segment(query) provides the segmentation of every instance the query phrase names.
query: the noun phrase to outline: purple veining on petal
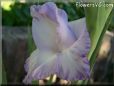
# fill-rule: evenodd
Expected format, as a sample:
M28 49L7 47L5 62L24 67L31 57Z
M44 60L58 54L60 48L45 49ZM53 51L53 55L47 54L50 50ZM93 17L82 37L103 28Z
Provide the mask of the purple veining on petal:
M84 54L82 54L81 57L84 58L87 56Z
M43 5L42 6L38 5L39 6L35 5L31 6L31 14L32 16L37 18L40 19L41 17L45 17L45 16L52 20L53 21L57 23L58 23L58 17L57 19L58 15L58 11L57 13L58 8L55 6L57 5L52 2L48 2Z
M59 76L63 76L63 68L61 64L61 61L59 64L59 68L58 72L57 72Z
M29 68L27 63L25 63L24 66L25 71L28 72Z
M64 10L58 8L58 14L66 23L67 24L68 23L68 19L67 14Z
M77 66L75 70L77 71L75 73L76 77L72 76L69 76L67 79L66 76L61 77L64 79L70 80L74 80L75 79L76 80L80 78L81 76L81 79L85 79L90 77L90 70L88 62L89 64L89 62L86 57L87 54L89 50L90 46L90 39L88 35L88 33L85 27L83 28L81 28L83 29L78 31L81 31L77 33L80 33L79 36L76 37L78 37L76 41L70 49L69 49L71 54L73 55L73 54L76 56L72 57L73 56L69 57L76 60L73 60L77 62L75 63L80 66L79 67L78 69ZM82 73L83 75L84 76L81 75ZM61 58L63 58L62 56ZM67 65L69 65L68 63ZM66 75L65 73L64 75ZM81 58L82 57L84 58Z
M51 19L51 20L56 22L57 23L58 22L57 17L58 13L57 15L57 9L56 4L55 4L51 2L47 2L46 4L42 5L41 10L40 8L39 13L44 14L42 15L47 15L47 17Z
M35 6L37 5L32 5L30 8L30 12L32 17L35 18L40 18L39 12L38 14L40 8L42 7L39 5Z
M80 80L84 79L84 75L79 71L77 71L78 76L77 74L76 78L79 80L82 79Z
M47 24L45 25L49 25L45 22L45 17L51 20L51 21L59 24L58 27L54 27L58 30L59 33L60 31L58 38L60 37L62 39L56 43L60 45L59 42L63 43L61 44L63 45L59 46L60 49L55 52L56 56L51 59L48 58L47 61L41 64L37 67L38 66L33 67L34 61L34 59L32 64L31 64L34 69L31 68L30 72L27 75L25 79L25 82L30 83L32 79L33 80L43 79L51 75L52 74L57 74L57 76L63 79L68 80L79 80L89 78L90 74L89 62L86 57L88 52L89 52L90 46L90 40L89 35L87 31L87 28L82 24L86 22L81 23L83 27L77 28L80 30L73 31L72 28L75 29L72 25L68 25L68 20L67 15L65 11L61 9L58 9L55 4L51 2L47 2L47 3L41 6L37 6L35 5L31 7L31 15L35 18L36 16L39 20L40 21L40 18L43 18L44 20L43 22L40 22L39 26L44 22ZM42 36L44 36L37 32L39 31L44 32L42 34L46 34L46 31L48 35L53 29L49 29L52 27L48 27L48 29L44 27L41 28L35 28L39 22L33 21L37 23L34 26L34 32L33 35L37 38L33 39L39 43L39 39L43 38ZM48 46L49 47L49 51L52 51L53 49L52 45L51 48L50 48L48 44L43 42L45 41L48 40L44 38L43 40L40 40L41 45L43 43L44 50L45 48L46 50ZM24 66L27 73L30 68L29 62L31 62L31 59L27 59L26 62L26 64ZM51 44L51 41L50 43L51 45L55 44L54 43L53 41L57 38L53 39L54 38L50 39L53 43ZM62 52L63 51L61 47L62 47L65 46L64 49L67 53ZM61 54L57 55L58 51L62 51L61 52ZM51 34L49 38L51 38L51 36L56 36L52 34ZM54 47L56 49L58 49L58 45L57 48ZM81 25L76 25L79 26ZM45 30L42 30L43 29ZM56 33L56 30L55 31Z
M67 70L64 78L67 79L68 79L69 75L69 72L71 71Z
M79 35L76 42L74 44L71 50L72 51L76 53L79 54L83 59L85 57L86 59L85 55L86 56L90 48L90 39L89 35L87 31L86 25L84 24L85 25L81 25L85 27L81 27L84 29L80 30L80 32L76 32L80 34ZM78 50L75 52L76 48ZM81 20L80 19L80 21L81 21ZM82 22L82 24L83 24L83 23ZM71 28L72 28L72 27L71 26Z
M33 78L29 75L27 75L23 81L23 83L30 84L32 83Z
M72 66L73 67L73 69L71 68L71 71L70 68L67 69L64 69L64 66L62 66L62 64L66 64L66 66L68 66L69 67L69 65L74 63L67 63L64 61L64 63L62 62L63 60L61 60L64 57L61 54L60 57L58 61L59 62L59 69L57 74L59 77L66 80L82 80L82 79L90 78L88 77L89 75L88 75L88 71L89 70L87 66L89 66L88 64L87 66L82 66L86 64L80 64L82 62L83 63L83 61L79 62L78 60L77 61L76 60L74 66ZM64 72L61 71L59 72L59 70L62 70L63 68ZM77 65L79 65L79 67L77 68ZM73 73L73 76L72 76L72 73ZM70 58L73 56L69 57ZM75 68L75 70L73 70ZM58 73L60 73L59 75ZM77 59L79 59L77 58ZM65 71L65 70L67 70ZM73 71L75 71L73 72ZM66 59L67 59L67 58ZM74 60L73 60L74 61Z
M77 67L76 69L77 73L77 77L79 80L81 75L81 80L87 79L86 78L86 74L87 75L85 72L85 68L82 67L81 70L83 71L77 70ZM83 74L83 72L84 72L84 73Z
M55 68L56 66L56 73L59 78L63 77L63 70L60 58L61 55L59 54L57 54Z
M83 76L80 72L79 76L79 80L82 80L83 78Z
M41 65L34 70L32 74L33 79L36 80L43 79L51 75L52 74L53 74L57 71L53 69L55 69L55 65L56 59L54 58L52 59L51 59L45 63Z
M29 59L31 58L28 57L25 62L24 67L26 72L28 72L29 68Z
M72 31L70 25L68 23L68 27L71 32L76 40L77 40L76 34Z
M60 24L58 18L60 18L64 20L64 22L68 23L68 18L66 12L64 10L57 8L56 4L55 4L52 2L48 2L43 5L42 6L38 5L39 6L35 5L31 6L31 14L33 17L37 17L38 18L46 16L53 21Z
M86 79L89 79L90 77L90 72L91 71L87 70L86 71L87 74Z
M34 76L32 76L35 81L36 80L44 79L41 77L43 76L42 73L44 71L39 70ZM34 70L33 73L32 75L34 74Z
M84 62L84 63L89 65L89 61L87 59L82 61ZM87 58L86 56L85 58Z

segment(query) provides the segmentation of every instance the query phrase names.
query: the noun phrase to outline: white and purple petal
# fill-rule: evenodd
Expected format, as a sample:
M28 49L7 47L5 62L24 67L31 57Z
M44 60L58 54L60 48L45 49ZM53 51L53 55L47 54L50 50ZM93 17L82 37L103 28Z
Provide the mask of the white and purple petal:
M69 80L82 80L89 79L90 75L90 69L89 62L86 56L87 56L87 54L90 48L90 40L89 35L87 31L86 25L85 18L83 18L78 20L77 20L69 23L69 24L72 29L72 31L75 31L73 32L78 34L74 34L78 37L77 39L72 46L67 49L62 51L63 52L56 53L56 55L53 60L51 60L47 63L44 64L35 70L33 77L35 77L35 79L41 79L46 77L52 74L58 74L56 75L62 79ZM80 28L80 30L77 29ZM50 70L51 68L51 72ZM45 74L44 72L45 70Z
M24 80L22 81L25 83L31 83L31 82L34 78L32 76L33 73L35 69L36 69L42 65L43 64L48 62L48 60L53 59L55 55L53 52L49 51L39 51L37 48L30 56L26 61L26 62L24 66L27 73L27 74Z
M88 33L87 30L85 18L84 18L74 21L68 23L68 20L66 12L64 10L57 8L55 4L51 2L47 2L47 3L41 6L37 5L39 6L33 5L31 8L31 14L33 18L32 27L32 32L33 38L38 49L36 49L26 61L25 68L27 72L27 75L24 80L25 83L31 83L32 80L36 80L43 79L51 75L52 74L57 74L57 76L63 79L68 80L77 80L88 79L90 75L90 71L89 62L87 58L87 53L89 52L90 46L90 38Z
M89 79L90 75L90 69L89 62L87 58L87 53L89 52L90 46L90 40L89 33L87 31L86 22L85 18L80 19L75 21L69 22L69 26L71 29L75 34L77 38L77 39L71 47L70 47L66 50L61 53L60 57L58 62L59 62L60 69L57 71L63 70L63 72L58 72L58 77L59 75L62 79L69 80L80 80Z
M59 47L59 51L64 48L67 48L72 45L75 40L76 37L74 35L70 30L68 26L67 16L65 12L65 11L61 10L63 9L58 9L54 3L50 2L47 3L41 6L37 6L33 5L31 8L31 14L33 17L32 26L32 30L33 38L37 47L37 48L46 50L45 49L54 51L58 50ZM54 17L54 21L53 19ZM68 40L69 38L69 42ZM55 22L56 21L58 22Z

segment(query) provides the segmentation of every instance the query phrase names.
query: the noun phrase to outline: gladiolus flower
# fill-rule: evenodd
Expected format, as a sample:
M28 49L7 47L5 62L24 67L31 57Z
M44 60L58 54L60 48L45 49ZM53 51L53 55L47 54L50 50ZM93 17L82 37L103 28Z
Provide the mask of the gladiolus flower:
M35 5L31 6L31 16L33 17L32 26L32 34L35 44L37 48L30 56L26 61L25 65L25 69L27 73L27 74L24 80L24 83L31 83L32 80L39 80L44 79L49 76L53 74L55 74L60 78L66 80L71 80L69 81L76 80L81 80L88 79L90 76L90 69L89 62L87 58L87 53L89 52L90 46L90 39L89 34L87 31L85 18L69 22L68 21L67 15L65 11L61 9L57 8L57 6L52 2L47 2L41 6L39 5Z

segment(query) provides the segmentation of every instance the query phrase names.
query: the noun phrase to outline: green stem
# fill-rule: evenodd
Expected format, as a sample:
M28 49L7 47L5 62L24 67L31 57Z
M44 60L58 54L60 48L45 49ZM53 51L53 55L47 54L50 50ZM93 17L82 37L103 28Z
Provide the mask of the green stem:
M7 84L6 72L3 64L2 65L2 84Z

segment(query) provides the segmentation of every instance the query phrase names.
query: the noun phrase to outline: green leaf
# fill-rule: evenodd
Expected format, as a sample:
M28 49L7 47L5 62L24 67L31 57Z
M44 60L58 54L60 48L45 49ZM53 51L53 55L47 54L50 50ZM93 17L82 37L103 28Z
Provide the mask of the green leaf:
M7 84L6 73L4 66L3 64L2 67L3 65L2 70L2 84L6 85Z
M88 57L88 59L91 59L93 53L95 49L99 39L104 28L106 22L112 9L112 7L87 7L89 8L85 8L85 12L87 24L90 35L91 41L91 47Z
M90 59L90 65L91 63L90 67L91 65L91 71L92 71L95 61L95 59L97 55L97 54L99 51L102 41L103 38L105 33L109 26L114 12L112 11L110 14L110 15L107 20L103 30L102 31L102 32L99 39L95 49L93 53L91 58Z
M90 51L88 55L88 58L90 62L91 71L91 73L96 59L96 57L98 52L101 44L102 39L109 25L110 20L109 16L113 8L114 7L105 7L101 6L103 7L85 7L84 11L85 10L86 21L89 33L90 33L91 43L91 47ZM81 80L76 83L78 84L87 84L88 82L88 80Z
M39 84L39 80L33 80L32 83L32 85L38 85Z

